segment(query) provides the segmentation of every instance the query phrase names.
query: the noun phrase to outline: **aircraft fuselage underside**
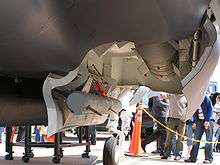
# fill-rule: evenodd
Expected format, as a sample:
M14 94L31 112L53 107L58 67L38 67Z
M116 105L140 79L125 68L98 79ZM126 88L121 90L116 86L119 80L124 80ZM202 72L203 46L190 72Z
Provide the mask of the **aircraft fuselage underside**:
M5 108L0 110L2 120L0 124L22 125L26 123L31 123L31 115L36 112L35 108L39 109L39 118L32 116L34 121L40 120L40 124L48 122L50 134L72 127L98 124L104 122L108 115L116 115L121 109L120 99L126 90L142 85L150 87L152 90L163 91L170 93L184 93L189 101L189 108L195 109L200 103L209 79L217 63L219 51L218 27L214 20L218 18L213 7L208 8L209 0L184 0L180 1L172 0L167 1L161 0L146 1L124 0L101 1L93 0L88 1L78 0L63 1L57 0L39 0L35 1L23 0L16 2L9 0L1 3L0 10L0 55L0 71L2 84L8 86L0 98L0 106ZM195 85L198 76L206 78L198 85L203 91L193 98L200 100L193 104L190 100L193 96L189 93ZM6 122L7 116L3 111L3 109L15 109L13 114L23 116L13 122L11 117ZM31 112L25 117L20 114ZM186 119L193 113L189 111L190 115L186 115Z

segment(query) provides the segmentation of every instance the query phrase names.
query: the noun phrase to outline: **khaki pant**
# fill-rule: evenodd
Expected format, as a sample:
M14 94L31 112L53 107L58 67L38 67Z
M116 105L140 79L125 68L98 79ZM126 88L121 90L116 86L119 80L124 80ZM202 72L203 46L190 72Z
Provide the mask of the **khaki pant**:
M167 126L171 129L179 133L180 134L184 135L185 131L185 123L179 119L171 118L170 117L167 123ZM173 133L168 130L167 131L167 136L165 146L165 151L164 156L168 156L167 157L171 154L172 146ZM178 137L178 138L176 142L176 150L174 154L176 156L180 155L180 153L183 149L183 144L182 142L183 138L179 136Z

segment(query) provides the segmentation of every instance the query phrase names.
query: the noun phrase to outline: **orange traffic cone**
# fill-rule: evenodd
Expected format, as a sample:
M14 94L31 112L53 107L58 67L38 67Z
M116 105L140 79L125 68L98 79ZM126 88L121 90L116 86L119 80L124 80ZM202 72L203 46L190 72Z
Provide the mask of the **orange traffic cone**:
M137 107L137 112L135 116L135 122L133 130L132 135L131 143L129 149L129 153L126 155L133 156L141 156L140 153L144 151L142 150L141 145L141 134L142 118L142 105L141 105Z

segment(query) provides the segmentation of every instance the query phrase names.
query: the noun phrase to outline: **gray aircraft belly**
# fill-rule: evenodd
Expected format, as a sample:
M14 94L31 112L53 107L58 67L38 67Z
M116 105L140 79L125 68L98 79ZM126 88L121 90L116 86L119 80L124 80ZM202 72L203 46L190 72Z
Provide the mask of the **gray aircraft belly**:
M21 0L17 1L11 0L1 1L0 10L0 73L5 74L27 76L41 76L48 72L67 72L77 67L81 62L83 58L89 50L101 44L116 41L125 41L142 42L151 44L171 40L176 40L185 38L193 34L200 24L203 15L208 4L208 0L171 0L167 1L161 0L114 0L110 1L102 0L67 0L63 1L57 0Z

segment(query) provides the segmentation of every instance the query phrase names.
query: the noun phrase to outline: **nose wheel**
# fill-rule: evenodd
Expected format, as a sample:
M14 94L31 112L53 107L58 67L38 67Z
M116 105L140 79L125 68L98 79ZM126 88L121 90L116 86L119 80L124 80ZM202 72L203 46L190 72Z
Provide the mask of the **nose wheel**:
M108 138L105 143L103 153L103 165L117 165L119 164L120 154L121 152L120 151L118 138L117 138L113 136L109 138Z

